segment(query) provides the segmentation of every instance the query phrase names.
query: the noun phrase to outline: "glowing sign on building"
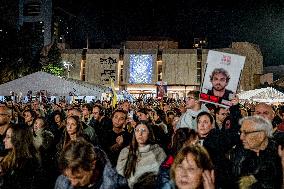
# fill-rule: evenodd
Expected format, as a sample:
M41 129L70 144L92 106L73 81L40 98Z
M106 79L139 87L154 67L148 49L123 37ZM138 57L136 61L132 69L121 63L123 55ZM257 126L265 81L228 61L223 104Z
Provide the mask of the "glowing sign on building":
M130 70L130 74L129 83L138 84L142 83L146 83L147 84L152 83L153 65L153 56L148 54L131 54L130 57L130 64L129 68Z

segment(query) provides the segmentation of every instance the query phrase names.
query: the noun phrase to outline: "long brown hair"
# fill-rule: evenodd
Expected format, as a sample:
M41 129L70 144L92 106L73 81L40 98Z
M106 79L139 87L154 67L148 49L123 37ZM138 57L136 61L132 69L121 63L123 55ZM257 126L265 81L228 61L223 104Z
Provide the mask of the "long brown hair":
M11 150L9 150L8 154L4 157L1 163L1 166L4 172L8 171L10 169L23 167L27 160L32 158L36 158L36 152L35 148L33 144L33 138L31 130L25 126L21 126L17 124L15 125L10 125L7 130L10 129L12 130L11 138L11 142L13 146Z
M77 125L76 132L76 136L83 136L83 128L82 123L79 117L80 116L76 116L72 115L74 116L69 116L67 119L71 118L74 119ZM64 135L63 148L71 141L71 139L67 131L67 125L64 131Z
M129 151L126 163L124 170L124 176L127 178L129 178L133 172L134 174L135 172L136 167L137 159L138 143L135 136L135 132L134 130L131 143L129 147ZM154 144L155 142L154 138L154 134L152 128L153 127L149 122L145 121L140 121L136 126L136 127L139 125L144 125L148 128L149 132L147 143L148 144Z

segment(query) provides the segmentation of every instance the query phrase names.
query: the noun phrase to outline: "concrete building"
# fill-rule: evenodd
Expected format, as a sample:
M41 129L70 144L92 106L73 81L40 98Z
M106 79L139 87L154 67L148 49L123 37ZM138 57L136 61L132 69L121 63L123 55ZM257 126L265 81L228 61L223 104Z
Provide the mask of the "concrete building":
M199 90L202 83L203 76L205 71L208 49L178 49L178 43L171 41L127 41L123 49L86 49L83 54L81 49L65 49L62 53L62 59L72 63L73 67L70 71L69 77L84 80L91 83L109 86L110 82L109 78L113 78L117 89L125 89L134 94L146 94L149 96L155 96L157 87L156 82L167 82L167 92L169 97L182 97L190 90ZM263 57L258 47L253 44L245 42L235 42L228 48L214 50L246 56L246 60L239 86L239 90L247 90L254 89L259 83L259 77L263 72Z
M52 0L19 0L19 27L27 27L30 31L31 32L39 34L43 36L43 40L42 42L44 46L50 44L51 42L52 37L51 33L52 7Z

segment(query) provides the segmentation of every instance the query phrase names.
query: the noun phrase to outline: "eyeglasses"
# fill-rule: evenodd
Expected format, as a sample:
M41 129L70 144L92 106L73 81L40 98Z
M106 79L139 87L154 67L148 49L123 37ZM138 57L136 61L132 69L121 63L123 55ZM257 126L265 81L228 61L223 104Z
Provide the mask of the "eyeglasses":
M136 128L134 130L137 134L139 132L143 133L147 132L147 129L143 128Z
M240 131L240 136L242 133L245 137L246 136L250 134L260 132L264 130L256 130L254 131Z

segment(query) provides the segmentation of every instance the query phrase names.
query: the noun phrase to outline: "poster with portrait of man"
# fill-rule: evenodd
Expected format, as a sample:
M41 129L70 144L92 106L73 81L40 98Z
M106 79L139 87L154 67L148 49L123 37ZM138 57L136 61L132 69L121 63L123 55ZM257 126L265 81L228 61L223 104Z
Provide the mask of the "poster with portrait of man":
M162 100L165 95L166 97L167 93L167 82L159 81L156 83L157 87L157 91L156 89L157 93L156 91L157 95L157 99L159 100Z
M237 90L237 89L242 71L245 61L245 56L243 56L210 50L209 50L206 64L206 68L202 86L200 94L200 101L211 103L225 107L232 106L230 101L233 97Z

